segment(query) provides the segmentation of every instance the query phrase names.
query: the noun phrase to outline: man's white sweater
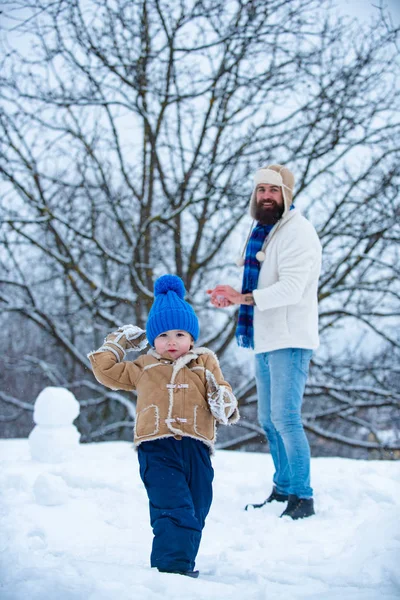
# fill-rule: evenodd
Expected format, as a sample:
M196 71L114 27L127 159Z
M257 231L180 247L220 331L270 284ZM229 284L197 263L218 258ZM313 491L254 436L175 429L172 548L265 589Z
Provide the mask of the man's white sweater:
M253 293L255 302L254 315L254 336L255 354L286 348L316 349L319 345L318 326L318 302L317 297L318 283L321 267L321 245L317 234L313 226L296 208L286 213L269 235L265 247L266 259L261 265L257 288Z

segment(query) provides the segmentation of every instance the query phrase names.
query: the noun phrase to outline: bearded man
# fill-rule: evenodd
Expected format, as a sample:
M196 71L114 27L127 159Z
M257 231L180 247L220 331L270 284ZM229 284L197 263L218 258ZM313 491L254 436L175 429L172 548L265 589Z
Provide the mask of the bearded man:
M241 262L244 267L242 291L238 292L229 285L219 285L207 291L214 307L223 308L236 304L240 305L236 336L239 346L255 349L255 371L258 399L258 418L267 438L275 469L272 492L263 504L247 505L258 508L272 501L288 502L282 515L296 519L308 517L314 514L313 490L310 483L310 450L301 419L301 408L312 352L319 346L318 327L318 282L321 266L321 244L313 226L292 203L294 183L294 176L286 166L274 164L258 170L254 177L254 187L250 203L250 213L256 223L246 243Z

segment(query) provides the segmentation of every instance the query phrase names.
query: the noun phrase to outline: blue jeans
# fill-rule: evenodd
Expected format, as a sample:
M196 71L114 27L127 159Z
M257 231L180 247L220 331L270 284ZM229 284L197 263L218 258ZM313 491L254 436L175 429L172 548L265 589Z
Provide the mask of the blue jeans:
M256 354L256 380L258 396L258 419L266 434L275 469L273 480L278 492L284 494L293 494L302 498L311 498L314 492L310 486L310 448L303 426L301 418L301 408L312 350L296 348L288 348L274 351Z

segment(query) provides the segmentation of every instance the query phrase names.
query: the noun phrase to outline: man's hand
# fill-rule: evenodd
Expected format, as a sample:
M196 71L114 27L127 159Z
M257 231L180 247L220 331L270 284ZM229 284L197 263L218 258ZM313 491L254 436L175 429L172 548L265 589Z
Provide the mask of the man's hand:
M251 294L242 294L234 289L228 285L218 285L213 289L206 291L211 296L210 300L214 307L223 308L236 304L243 304L254 305L254 300Z
M210 300L212 305L217 308L225 308L232 305L232 303L221 295L217 296L212 295L213 290L207 290L207 293L211 295Z

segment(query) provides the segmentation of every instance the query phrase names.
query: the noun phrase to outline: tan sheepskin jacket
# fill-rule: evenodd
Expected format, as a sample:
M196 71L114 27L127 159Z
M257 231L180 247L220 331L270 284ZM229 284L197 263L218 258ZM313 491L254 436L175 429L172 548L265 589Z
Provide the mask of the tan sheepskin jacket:
M201 440L213 451L216 435L216 423L229 424L237 422L239 418L237 403L230 386L223 378L216 355L208 348L195 348L175 360L160 355L153 349L133 361L125 360L126 351L142 349L147 343L144 336L144 331L134 326L125 326L106 338L104 345L96 351L88 354L96 379L106 387L116 390L137 390L137 411L134 430L134 443L136 447L144 441L169 437L173 436L177 439L186 436Z

